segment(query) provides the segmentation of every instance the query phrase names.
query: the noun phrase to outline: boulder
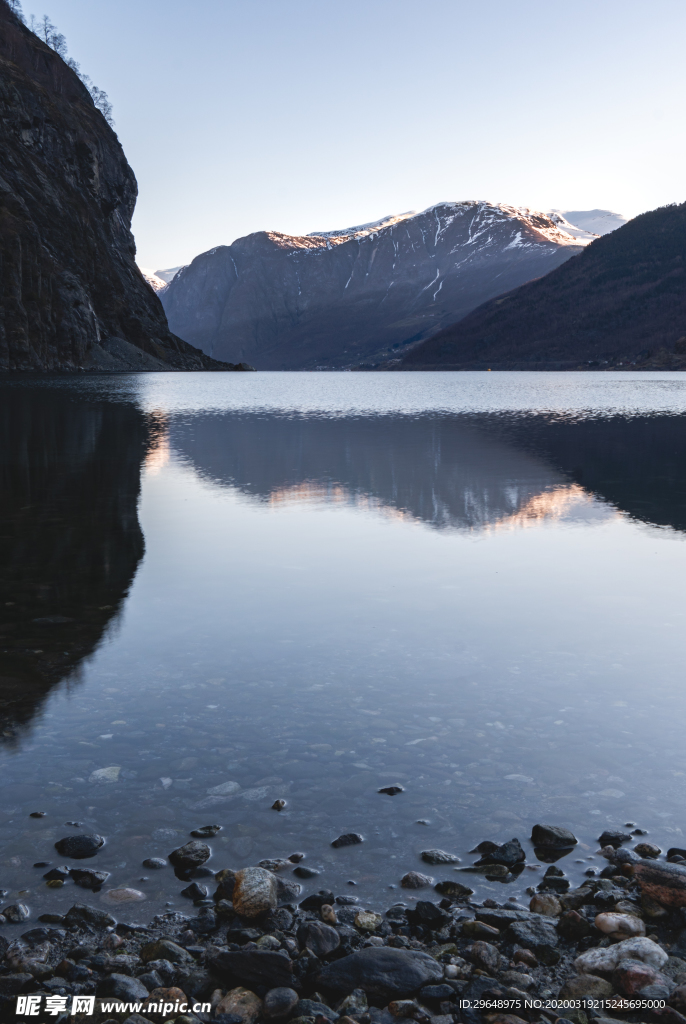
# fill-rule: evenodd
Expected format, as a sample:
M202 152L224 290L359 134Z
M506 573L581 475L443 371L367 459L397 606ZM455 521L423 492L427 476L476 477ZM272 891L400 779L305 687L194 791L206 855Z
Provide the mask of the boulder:
M264 1016L268 1019L278 1019L288 1016L297 1004L299 998L297 993L294 989L285 987L269 989L264 998Z
M106 871L98 871L91 869L71 869L70 874L75 884L83 888L97 891L110 876L110 873Z
M275 908L278 900L278 886L276 876L263 868L255 867L248 867L237 872L233 892L233 903L236 913L247 918L254 918Z
M606 999L612 996L614 990L612 984L605 979L594 975L585 973L578 976L567 979L559 993L558 998L562 1000Z
M326 965L317 979L317 987L343 995L351 994L355 989L363 989L367 995L386 1000L406 997L428 984L443 981L443 967L429 955L420 951L398 949L387 947L368 947Z
M228 992L222 999L215 1009L215 1016L228 1015L235 1019L235 1024L252 1024L260 1017L263 1005L262 1001L254 992L242 987L237 987Z
M638 993L648 985L659 984L669 985L668 979L653 967L639 960L627 959L619 961L612 974L612 982L615 989L625 995L630 996Z
M525 861L525 853L518 839L515 838L510 841L496 847L496 849L489 852L484 853L476 864L476 866L498 864L509 868Z
M308 921L298 929L297 936L301 949L309 948L319 959L325 957L340 946L340 937L336 929L320 921Z
M116 973L112 973L101 981L98 985L97 992L98 996L110 996L117 999L130 1002L143 1000L148 998L148 990L139 979Z
M363 842L363 838L360 834L354 833L347 833L339 836L338 838L331 842L331 847L338 848L359 844Z
M162 938L146 944L140 949L140 957L144 963L148 963L159 960L174 963L184 963L192 961L192 956L184 949L169 939Z
M219 977L227 976L235 979L247 986L273 988L293 987L293 975L292 964L288 956L272 950L251 949L232 952L219 952L210 958L210 965Z
M429 864L434 865L460 863L460 858L456 855L439 849L425 850L421 854L422 860Z
M609 973L613 971L620 961L626 959L639 960L657 969L661 968L668 960L668 955L657 943L646 937L634 937L605 948L599 947L590 949L578 956L574 962L578 971L585 973Z
M85 859L94 856L104 844L104 838L96 834L78 834L66 837L58 841L54 844L56 849L60 855L72 859Z
M311 1018L324 1017L330 1021L336 1021L339 1016L336 1012L326 1005L315 1000L307 999L301 999L298 1003L294 1012L294 1016L303 1018L307 1017Z
M176 849L169 854L168 859L169 861L177 871L187 873L203 865L209 858L211 854L210 848L206 844L196 840L194 840L181 847Z
M577 844L578 840L570 830L564 827L545 824L538 824L533 826L531 836L531 841L535 847L570 848Z
M646 931L644 922L638 917L632 914L606 912L597 915L595 919L595 925L603 933L622 938L634 936L644 936Z
M419 889L433 884L434 880L432 877L415 871L409 871L400 880L401 887L408 889Z
M437 883L433 888L441 895L450 899L464 899L473 894L474 890L458 882L451 880L445 880Z
M622 843L631 841L632 837L630 834L617 830L608 829L603 832L599 838L598 841L601 847L611 846L617 849Z
M553 947L557 945L559 936L553 920L548 917L534 915L527 921L516 921L509 925L506 937L509 941L514 942L518 945L537 952L544 947Z
M66 927L79 926L85 924L94 925L99 928L105 928L113 926L116 924L114 917L107 912L81 904L74 904L67 912L64 918L64 923Z
M647 859L635 864L633 868L633 875L638 881L642 892L663 906L670 907L681 907L686 906L686 867L676 863L659 862Z

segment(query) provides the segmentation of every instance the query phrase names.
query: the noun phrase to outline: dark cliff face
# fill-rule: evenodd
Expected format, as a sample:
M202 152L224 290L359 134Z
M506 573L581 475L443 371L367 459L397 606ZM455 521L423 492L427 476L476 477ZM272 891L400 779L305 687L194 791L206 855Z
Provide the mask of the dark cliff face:
M580 256L543 277L488 302L451 327L446 328L408 354L403 361L401 369L555 369L630 367L645 369L686 369L686 203L643 213L615 231L594 241Z
M19 22L4 2L0 0L0 275L0 370L149 369L211 369L212 361L170 333L162 306L134 263L135 246L130 227L138 186L114 132L94 105L86 87L60 57Z
M580 251L582 246L547 216L483 202L443 203L415 215L402 215L365 228L307 236L289 236L274 232L259 232L204 253L177 274L160 296L173 331L218 359L246 360L264 369L344 368L394 357L496 294L546 273Z

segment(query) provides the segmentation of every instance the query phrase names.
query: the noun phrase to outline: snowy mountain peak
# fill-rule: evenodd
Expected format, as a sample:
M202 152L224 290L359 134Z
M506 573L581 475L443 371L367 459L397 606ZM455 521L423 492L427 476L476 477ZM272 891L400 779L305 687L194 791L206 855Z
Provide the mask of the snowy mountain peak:
M349 238L360 238L393 225L416 215L416 211L410 211L397 215L389 215L376 221L343 229L324 231L317 231L311 232L305 237L323 238L327 239L340 238L345 235L345 241Z
M551 217L559 216L563 219L576 231L584 232L598 236L608 234L627 223L627 218L620 214L607 210L596 209L587 211L553 210L549 211Z
M143 277L156 293L159 293L167 287L167 282L150 269L139 267L139 269Z

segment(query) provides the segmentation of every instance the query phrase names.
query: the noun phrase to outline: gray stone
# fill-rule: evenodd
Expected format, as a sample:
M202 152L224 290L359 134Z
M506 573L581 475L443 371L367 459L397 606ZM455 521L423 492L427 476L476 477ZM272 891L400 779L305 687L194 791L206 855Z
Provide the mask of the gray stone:
M425 850L421 854L422 860L429 864L433 865L457 863L460 863L460 858L455 855L439 849Z
M184 872L188 872L204 864L209 858L211 854L210 848L205 844L194 840L175 850L169 855L168 859L175 869Z
M9 973L11 974L0 975L0 996L10 997L20 993L33 990L36 986L36 979L29 973Z
M183 948L169 939L162 938L146 944L141 948L140 953L141 960L145 963L151 963L157 961L166 961L172 963L183 963L192 961L192 956Z
M116 925L114 917L104 911L81 904L74 904L67 912L64 918L64 922L67 927L78 926L85 924L90 924L100 928L104 928Z
M322 1003L309 999L301 999L298 1003L294 1012L295 1016L304 1017L313 1017L322 1016L331 1021L338 1020L339 1015L329 1007Z
M609 981L591 974L583 974L566 980L559 993L558 999L606 999L613 995L613 986Z
M309 948L317 957L324 958L340 946L340 937L336 929L320 921L310 921L301 926L298 930L297 935L301 948Z
M339 837L330 843L332 847L337 848L345 847L359 844L363 842L363 837L356 833L347 833L339 836Z
M531 842L537 847L549 847L562 849L571 847L577 844L578 840L570 830L564 827L544 824L537 824L532 827Z
M54 844L60 855L73 859L85 859L94 856L104 844L104 838L96 834L77 834L62 839Z
M414 871L409 871L401 879L400 883L403 888L410 889L417 889L426 887L432 884L434 880L433 877Z
M510 924L507 934L507 939L514 942L523 947L536 951L543 947L556 947L559 937L554 922L549 918L535 916L528 921L517 921Z
M157 870L167 867L167 861L162 858L154 857L152 858L148 858L142 862L142 866L148 869Z
M148 989L139 979L120 974L112 973L98 984L98 996L108 996L127 1001L135 1001L148 998Z
M10 905L2 909L2 914L8 923L21 923L28 919L30 915L30 910L28 906L24 904L18 903L19 904Z
M272 988L267 992L264 998L264 1014L267 1019L276 1019L288 1016L298 1002L299 998L297 993L294 989L286 987Z
M385 947L369 947L326 965L316 981L323 989L346 995L359 987L369 995L384 999L402 998L411 995L423 986L443 979L443 967L426 953Z
M110 872L104 871L98 871L91 869L71 869L70 874L75 884L82 888L97 891L110 876Z
M255 918L277 906L278 885L276 876L263 868L255 867L248 867L237 872L233 892L233 903L236 913L246 918Z
M274 951L254 949L232 952L219 952L210 958L210 965L219 976L233 978L251 988L262 986L270 988L292 987L293 977L291 962L287 955Z

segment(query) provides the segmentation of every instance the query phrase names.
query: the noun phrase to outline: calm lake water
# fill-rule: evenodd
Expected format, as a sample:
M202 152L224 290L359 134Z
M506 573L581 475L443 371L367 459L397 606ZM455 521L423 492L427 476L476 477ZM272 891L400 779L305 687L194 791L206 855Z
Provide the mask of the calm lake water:
M389 889L411 868L469 883L481 898L520 896L543 875L527 837L537 820L571 827L581 844L558 864L577 883L589 867L603 868L596 841L603 828L634 823L662 847L684 845L685 797L686 374L607 373L276 374L260 373L6 379L0 383L2 529L0 543L0 885L37 915L84 901L106 907L108 889L130 885L147 898L115 911L122 920L143 921L168 906L194 913L171 870L145 871L140 862L186 843L191 828L220 823L208 867L238 867L301 850L319 876L303 882L303 894L325 887L375 908L436 894ZM472 864L468 851L482 839L503 840L520 838L530 866L509 886L421 864L420 851L439 847ZM93 860L71 863L112 872L101 893L47 888L34 862L64 863L52 844L79 831L100 833L107 843ZM333 850L331 840L350 830L364 835L360 846ZM376 791L396 782L405 790L392 798Z

